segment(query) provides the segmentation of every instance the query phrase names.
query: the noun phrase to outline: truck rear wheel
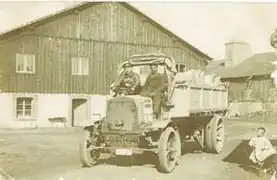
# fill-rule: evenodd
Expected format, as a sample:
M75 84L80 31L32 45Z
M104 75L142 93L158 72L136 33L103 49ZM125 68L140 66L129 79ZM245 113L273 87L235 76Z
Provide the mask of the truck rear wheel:
M224 144L224 122L220 115L216 115L210 120L205 129L205 139L204 141L205 145L205 149L209 152L218 154L222 152Z
M171 127L168 127L163 131L161 135L159 144L158 149L158 157L159 165L158 169L162 172L167 173L169 173L173 171L181 155L181 142L179 132L175 130Z
M81 141L79 149L80 153L80 160L83 165L83 166L88 167L94 166L99 158L101 154L100 150L94 149L91 148L96 145L96 141L93 138L90 131L86 130L84 130L84 135L82 141Z

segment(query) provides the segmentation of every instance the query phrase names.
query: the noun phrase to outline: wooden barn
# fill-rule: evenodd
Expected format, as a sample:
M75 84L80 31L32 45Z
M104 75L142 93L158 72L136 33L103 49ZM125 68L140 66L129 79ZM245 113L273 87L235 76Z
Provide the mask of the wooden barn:
M110 84L115 78L117 65L128 56L139 53L162 52L176 59L178 67L194 68L199 66L204 69L211 58L162 26L129 4L122 2L87 2L51 15L4 33L0 35L0 106L3 113L0 114L0 127L24 127L28 126L47 127L51 125L48 118L61 117L66 119L65 123L69 126L77 126L81 124L80 120L91 119L90 109L98 100L91 97L92 94L108 94Z

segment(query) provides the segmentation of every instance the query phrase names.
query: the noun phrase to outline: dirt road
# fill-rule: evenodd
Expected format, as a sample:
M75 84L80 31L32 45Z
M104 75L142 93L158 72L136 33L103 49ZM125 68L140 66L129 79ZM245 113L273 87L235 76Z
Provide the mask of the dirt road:
M81 129L75 129L71 128L67 129L21 130L6 131L0 130L0 168L11 175L17 180L46 180L57 179L62 176L65 180L118 180L168 180L172 179L179 180L189 179L200 180L226 180L231 179L242 180L269 179L269 177L264 177L260 178L250 169L239 164L245 164L248 156L247 147L247 141L254 133L254 129L262 124L254 123L233 121L231 122L226 122L226 140L225 149L223 153L219 155L208 154L199 152L193 152L195 145L191 142L184 144L185 148L185 153L182 157L180 164L172 174L160 174L149 161L142 165L134 164L130 167L127 159L117 159L105 160L100 164L92 168L81 168L78 151L78 143L81 133ZM277 129L275 124L268 123L264 125L269 131L268 136L272 139L276 139Z

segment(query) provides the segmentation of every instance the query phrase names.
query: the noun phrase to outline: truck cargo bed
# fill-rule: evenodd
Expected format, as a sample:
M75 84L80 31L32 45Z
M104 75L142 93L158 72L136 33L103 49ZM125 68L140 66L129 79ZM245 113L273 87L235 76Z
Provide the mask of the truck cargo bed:
M184 117L193 115L198 114L205 114L221 112L226 111L228 107L228 92L226 89L222 88L215 88L202 86L202 87L195 86L183 84L176 84L175 90L174 90L172 98L172 104L175 106L171 109L170 113L170 117Z

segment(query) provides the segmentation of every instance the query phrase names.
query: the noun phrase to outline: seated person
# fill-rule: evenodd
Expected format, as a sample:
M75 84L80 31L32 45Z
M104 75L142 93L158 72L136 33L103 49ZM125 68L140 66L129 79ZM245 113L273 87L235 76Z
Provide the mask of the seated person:
M113 86L111 87L113 91L116 91L116 88L124 88L128 89L127 93L128 95L132 95L136 94L140 86L140 80L139 75L132 70L131 64L126 64L124 68L125 68L123 73L118 77L117 78Z
M265 160L276 153L276 151L269 140L265 135L266 131L265 128L261 127L260 126L257 130L257 136L254 137L249 141L249 145L253 148L253 150L249 158L252 162L259 165L259 166L263 166Z
M151 65L150 68L151 72L149 76L147 78L143 87L141 94L141 96L151 97L153 101L153 111L155 118L158 118L160 114L163 100L164 94L167 88L167 81L166 77L162 74L158 72L158 66L156 65Z

